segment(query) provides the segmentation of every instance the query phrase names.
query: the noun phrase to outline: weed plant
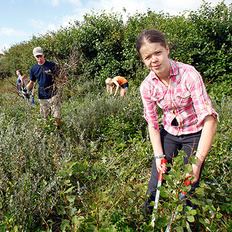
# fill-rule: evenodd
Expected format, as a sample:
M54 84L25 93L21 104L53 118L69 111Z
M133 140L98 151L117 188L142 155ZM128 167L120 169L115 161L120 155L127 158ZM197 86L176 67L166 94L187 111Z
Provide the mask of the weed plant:
M34 108L22 99L13 95L5 94L0 97L0 200L0 231L131 231L164 231L173 212L178 204L182 205L178 198L180 192L183 188L182 181L185 173L191 171L189 165L184 168L180 156L173 160L172 172L165 176L166 184L161 187L161 194L156 223L154 230L144 219L145 214L141 208L144 201L147 183L150 177L152 162L152 150L147 131L147 124L142 117L143 110L138 87L131 86L125 98L118 96L114 98L106 93L105 89L100 86L94 81L84 81L78 80L64 91L62 106L62 125L60 131L55 130L53 118L48 125L40 118L38 100L35 98L36 104ZM172 231L181 231L198 217L201 231L231 231L231 163L230 159L231 149L231 98L223 97L219 105L213 100L215 107L220 116L220 121L214 143L205 163L205 167L195 203L199 205L197 210L186 208L187 218L182 215L180 206L175 223L172 224Z

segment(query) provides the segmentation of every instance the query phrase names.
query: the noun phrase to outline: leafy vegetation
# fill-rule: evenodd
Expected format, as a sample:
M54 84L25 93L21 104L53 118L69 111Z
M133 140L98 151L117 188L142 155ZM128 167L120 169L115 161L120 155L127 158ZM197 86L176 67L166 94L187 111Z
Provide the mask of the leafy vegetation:
M195 202L200 206L197 210L186 208L187 219L181 214L182 206L178 207L177 219L172 225L172 231L181 231L198 217L200 231L232 231L231 212L231 161L232 143L231 56L231 9L222 2L213 8L205 2L197 12L191 12L187 15L176 16L148 11L147 13L128 16L128 20L124 23L120 14L93 13L85 15L84 21L45 35L33 38L29 41L13 46L0 59L0 71L5 78L0 82L0 202L0 231L144 231L164 231L177 205L182 204L178 199L180 192L186 188L182 184L185 173L190 171L190 166L183 168L181 155L174 160L170 174L164 176L166 183L161 189L161 195L155 229L151 228L141 207L144 201L147 183L149 179L152 163L152 150L147 131L147 124L142 117L143 109L138 86L147 73L134 48L137 35L146 28L157 28L164 32L168 37L173 59L192 64L202 73L214 106L220 117L220 121L213 145L207 157L200 187L197 191ZM15 93L15 88L11 83L16 83L15 70L20 68L27 74L35 61L32 55L32 47L40 45L45 49L47 59L58 62L63 74L68 77L68 83L62 86L62 126L59 132L54 128L54 119L50 119L50 124L46 125L39 115L39 107L37 97L35 106L30 105ZM125 98L108 96L104 84L105 77L120 75L127 77L131 86Z
M120 75L128 78L140 84L147 72L146 68L142 65L135 49L135 43L138 36L143 30L155 28L162 31L167 37L171 52L171 57L176 60L194 65L202 74L205 81L216 85L221 82L226 80L231 81L232 63L232 39L231 35L232 27L232 14L231 7L222 2L212 8L209 3L204 3L197 11L185 12L179 15L174 16L161 12L157 13L149 10L145 13L139 13L127 16L127 21L123 21L123 16L118 13L112 13L106 14L106 12L85 14L82 22L77 21L66 28L62 28L56 32L49 32L38 37L34 36L30 41L14 45L8 50L0 60L0 72L15 75L15 70L22 69L28 76L30 67L34 64L35 61L32 55L32 51L35 46L41 46L45 51L47 60L53 60L61 64L66 63L72 50L79 52L78 63L75 72L76 75L81 75L90 80L96 79L99 84L103 84L105 79L110 76ZM230 87L227 91L231 91Z

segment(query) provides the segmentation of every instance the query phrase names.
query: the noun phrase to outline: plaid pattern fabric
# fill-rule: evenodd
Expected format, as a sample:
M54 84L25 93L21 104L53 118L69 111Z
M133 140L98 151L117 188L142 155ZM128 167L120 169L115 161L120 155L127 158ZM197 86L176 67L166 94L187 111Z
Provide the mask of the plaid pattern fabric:
M201 76L193 66L170 60L170 67L169 85L165 86L158 78L152 70L148 76L147 76L140 86L140 90L144 108L144 117L147 121L155 130L159 130L159 125L157 109L157 105L163 110L162 123L166 131L173 135L181 135L195 133L201 130L203 126L203 122L206 116L211 115L218 119L218 115L213 108ZM173 120L177 121L178 125L172 124Z

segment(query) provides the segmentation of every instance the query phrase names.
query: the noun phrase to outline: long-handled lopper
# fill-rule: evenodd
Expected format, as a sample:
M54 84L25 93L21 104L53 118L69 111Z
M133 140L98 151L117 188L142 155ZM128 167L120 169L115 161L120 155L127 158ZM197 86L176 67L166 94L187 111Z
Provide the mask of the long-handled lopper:
M166 232L170 232L171 226L171 225L175 220L176 216L178 212L178 207L181 205L178 205L174 210L174 212L171 217L169 221L169 223L165 231ZM180 201L183 201L186 197L186 192L181 191L179 198ZM190 185L191 183L191 181L189 181L185 180L184 185Z
M152 216L151 226L154 227L155 225L155 220L156 220L155 216L158 206L159 199L160 195L160 190L158 189L156 189L155 204L153 211ZM161 171L159 171L158 181L157 186L157 188L161 186L162 184L163 178L163 174L162 176L163 172ZM163 158L161 160L161 164L163 164L167 162L167 159ZM162 157L164 157L163 155Z

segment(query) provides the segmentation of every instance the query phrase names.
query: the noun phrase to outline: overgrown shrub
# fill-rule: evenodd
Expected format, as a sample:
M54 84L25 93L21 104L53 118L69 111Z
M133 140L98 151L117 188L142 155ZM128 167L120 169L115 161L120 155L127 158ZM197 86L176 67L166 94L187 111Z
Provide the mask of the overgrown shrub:
M60 63L66 63L73 48L78 53L77 64L73 72L77 75L81 75L86 77L90 80L97 80L98 84L103 84L106 78L121 75L139 85L147 72L139 58L135 48L136 39L141 32L146 29L159 29L166 35L171 51L171 56L173 59L193 65L202 75L205 81L216 84L228 78L231 82L232 60L232 41L231 30L232 26L231 17L231 7L222 2L213 8L208 2L203 2L200 8L195 11L185 12L178 15L172 15L161 12L157 13L149 10L145 13L136 13L133 15L128 15L127 21L123 21L122 13L108 13L104 12L98 13L92 12L84 15L84 19L81 23L77 21L65 28L62 28L56 32L52 31L37 37L34 36L30 41L20 43L11 47L0 60L0 72L14 74L17 69L22 69L24 73L28 74L30 68L35 62L31 52L34 46L42 46L46 54L46 59Z
M162 13L156 13L149 10L145 13L128 17L128 22L123 22L120 14L86 14L83 22L77 22L72 26L62 29L56 33L50 32L40 37L35 37L30 41L13 46L0 60L1 70L14 74L16 69L22 68L27 75L34 62L32 52L33 46L44 46L48 59L58 62L68 79L67 84L62 85L62 125L59 131L55 129L53 117L48 124L40 119L38 99L34 108L16 95L14 87L7 82L1 81L0 114L0 230L5 231L152 231L161 231L165 229L172 214L180 202L177 197L182 189L183 175L192 170L183 168L180 156L175 159L172 167L174 171L165 177L167 184L163 186L155 229L151 228L150 224L144 221L144 213L141 208L145 198L145 194L153 160L152 149L147 132L147 124L142 117L143 109L138 87L147 74L147 72L136 53L134 46L138 34L145 29L158 28L167 35L174 59L193 64L202 73L214 106L220 117L218 128L213 145L206 159L201 185L197 192L198 197L195 201L199 206L198 210L187 209L187 219L178 211L176 220L172 225L172 230L183 231L183 227L188 227L188 223L194 220L193 216L198 215L201 231L231 231L231 150L232 146L231 117L231 30L225 30L231 28L231 10L222 3L214 8L205 3L200 9L187 15L173 16ZM104 82L105 78L114 75L123 75L129 80L130 86L125 98L118 96L114 98L106 93Z
M54 125L54 119L46 128L44 122L40 119L37 98L35 108L29 105L20 98L15 101L15 95L4 94L1 98L0 120L0 181L1 185L0 192L0 226L2 231L94 231L152 231L151 226L144 221L144 213L141 208L145 197L147 183L149 179L152 162L152 148L147 135L146 123L142 116L142 104L137 87L131 86L125 98L118 97L114 98L106 93L105 86L99 86L96 81L86 81L82 83L80 79L73 83L72 90L76 95L65 98L62 103L62 118L63 124L60 132L56 131ZM195 211L189 210L189 221L193 220L192 216L196 213L199 217L202 231L208 228L213 231L228 231L231 226L231 210L230 205L231 177L230 173L231 131L231 99L225 96L219 105L212 96L214 106L219 114L221 119L213 146L206 160L201 187L198 192L198 198L199 209ZM167 226L170 216L178 202L178 193L181 189L180 182L186 170L182 169L180 157L175 160L173 168L178 174L170 173L167 180L168 184L162 191L156 225L156 232ZM177 220L171 227L180 230L187 225L184 217L178 214ZM165 197L173 193L173 199ZM86 91L91 88L91 92Z

